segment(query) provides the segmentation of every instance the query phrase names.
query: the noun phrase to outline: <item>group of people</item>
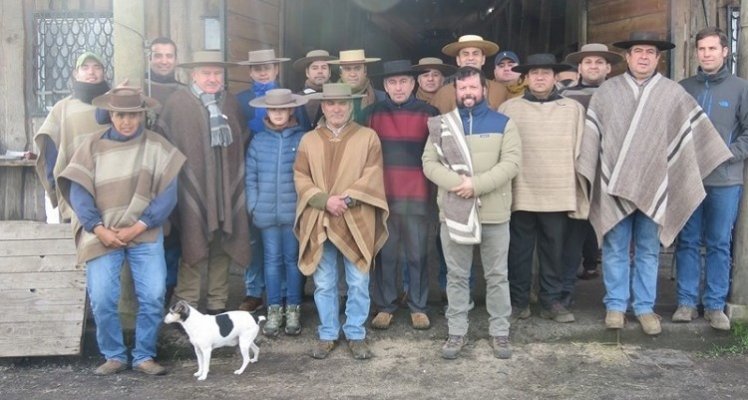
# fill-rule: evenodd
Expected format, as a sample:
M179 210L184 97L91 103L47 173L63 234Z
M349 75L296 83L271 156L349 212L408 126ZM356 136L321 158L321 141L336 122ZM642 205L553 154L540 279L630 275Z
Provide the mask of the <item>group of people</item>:
M154 359L159 320L172 295L197 307L203 272L207 278L206 311L212 315L227 311L229 265L245 266L246 297L238 308L251 313L268 306L264 335L299 335L304 276L312 276L319 324L311 356L322 360L337 346L342 331L354 359L373 356L366 342L366 321L375 329L388 329L401 302L401 280L413 329L429 329L429 273L427 263L429 228L438 219L437 244L441 266L439 281L447 300L448 337L440 351L445 359L457 358L466 343L474 282L474 249L477 245L485 278L490 341L495 357L511 358L510 323L529 318L534 257L537 253L540 316L561 323L572 322L576 279L597 277L596 258L601 245L607 329L622 329L629 306L647 334L661 333L660 317L654 312L660 246L677 242L678 307L672 321L686 322L698 317L697 306L704 304L704 316L715 329L730 329L724 310L729 283L731 234L742 190L743 162L748 152L748 83L726 70L727 39L720 29L708 28L697 34L695 45L700 67L696 76L677 84L656 71L662 53L675 45L648 32L635 32L615 46L626 51L623 56L602 44L588 43L560 64L552 54L530 54L525 61L478 35L465 35L441 49L457 66L433 57L383 62L382 72L369 78L367 65L381 59L366 57L364 50L344 50L336 58L323 50L312 50L292 65L308 79L297 94L277 82L282 59L272 50L250 51L246 62L224 62L220 51L195 51L191 62L177 64L177 48L168 38L155 39L150 49L149 98L138 88L121 85L111 90L104 80L102 59L84 52L76 61L72 95L56 104L35 138L40 154L37 170L50 198L75 225L79 262L86 264L88 291L97 327L97 342L106 361L94 373L107 376L127 368L128 357L117 312L123 261L129 263L138 304L132 367L151 375L167 372ZM225 90L225 68L249 65L250 88L234 96ZM701 245L706 246L706 281L703 298L699 293ZM175 67L190 69L191 82L182 85L175 79ZM481 69L493 56L494 80L488 80ZM624 62L625 72L606 81L614 65ZM573 69L579 75L565 83L558 74ZM330 82L336 66L341 81Z

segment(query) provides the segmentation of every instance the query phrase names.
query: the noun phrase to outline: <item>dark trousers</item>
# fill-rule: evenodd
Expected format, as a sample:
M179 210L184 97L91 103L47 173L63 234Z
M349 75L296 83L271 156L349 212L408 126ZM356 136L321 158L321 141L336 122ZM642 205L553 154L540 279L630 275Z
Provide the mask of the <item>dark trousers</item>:
M394 313L398 306L396 302L398 294L397 280L398 276L398 265L408 273L408 306L412 312L426 312L427 307L429 278L426 259L428 231L428 220L425 216L413 215L407 215L391 213L387 222L389 233L389 237L379 254L379 262L372 272L372 283L371 298L378 311Z
M572 294L577 278L576 274L581 262L584 269L590 271L596 270L597 264L598 245L594 230L588 220L569 219L562 258L565 270L563 289L564 294Z
M510 240L508 266L511 300L513 307L521 309L528 306L531 287L533 253L537 245L539 265L539 299L543 308L548 308L554 303L560 301L564 272L564 266L562 259L564 240L567 224L569 219L565 212L537 212L517 211L512 213L510 224Z

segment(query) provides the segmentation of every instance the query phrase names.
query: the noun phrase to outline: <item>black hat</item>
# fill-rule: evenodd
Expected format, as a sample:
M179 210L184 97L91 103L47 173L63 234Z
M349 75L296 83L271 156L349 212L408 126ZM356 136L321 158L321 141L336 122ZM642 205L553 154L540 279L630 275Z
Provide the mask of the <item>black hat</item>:
M418 71L414 70L409 60L403 59L399 60L388 61L383 63L383 72L371 76L381 78L383 79L391 76L404 75L411 76L415 77L423 71Z
M551 69L556 73L571 69L571 65L558 63L554 55L547 53L541 53L539 54L535 54L528 56L526 63L521 65L518 65L512 68L512 71L520 73L528 73L531 69L540 68Z
M660 40L660 35L654 32L631 32L627 41L622 41L613 43L613 46L623 49L628 49L635 45L651 45L656 47L661 51L671 50L677 46L675 44L665 40Z

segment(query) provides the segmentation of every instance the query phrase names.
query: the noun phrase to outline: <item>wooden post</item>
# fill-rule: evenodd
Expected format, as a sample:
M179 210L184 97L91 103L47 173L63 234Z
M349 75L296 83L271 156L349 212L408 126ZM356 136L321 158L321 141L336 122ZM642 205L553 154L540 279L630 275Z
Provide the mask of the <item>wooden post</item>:
M113 0L113 15L114 25L113 29L114 57L114 67L115 75L114 84L116 85L125 79L129 79L129 85L141 87L145 69L145 55L144 50L146 38L145 33L145 0Z
M734 252L731 290L727 307L727 315L734 321L748 321L748 205L748 197L744 192L741 202L741 206L733 240ZM744 78L748 77L748 0L740 0L740 31L738 55L739 76ZM744 171L744 180L748 175L748 163ZM744 183L744 188L748 186Z

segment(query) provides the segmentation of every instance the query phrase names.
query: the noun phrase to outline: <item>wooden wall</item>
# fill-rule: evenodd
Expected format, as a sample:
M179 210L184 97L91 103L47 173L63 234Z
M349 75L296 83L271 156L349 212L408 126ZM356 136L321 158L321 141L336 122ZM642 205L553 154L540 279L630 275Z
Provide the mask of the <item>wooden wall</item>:
M283 28L281 19L284 4L283 0L226 0L226 21L225 25L227 41L226 49L228 61L242 61L247 60L249 51L275 48L276 56L283 57L284 52L282 36ZM229 70L229 90L234 94L247 88L250 82L248 67L239 67Z
M670 32L670 0L588 0L587 15L587 43L602 43L612 47L612 43L628 39L630 31L650 31L659 33L664 38L669 38ZM669 58L667 53L663 53L658 69L665 75L669 75ZM621 63L615 68L614 73L619 73L625 70L625 63ZM614 51L620 51L614 47L610 49Z

